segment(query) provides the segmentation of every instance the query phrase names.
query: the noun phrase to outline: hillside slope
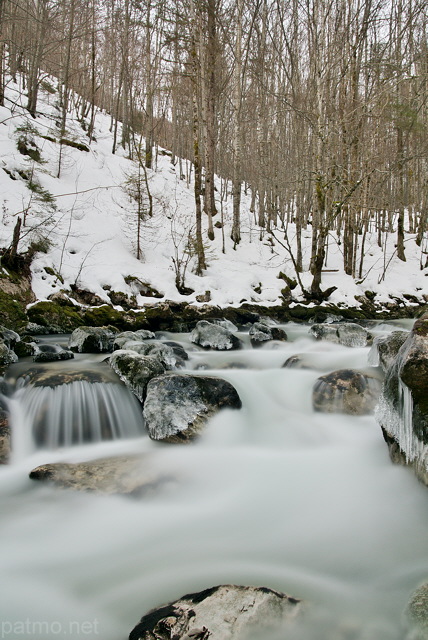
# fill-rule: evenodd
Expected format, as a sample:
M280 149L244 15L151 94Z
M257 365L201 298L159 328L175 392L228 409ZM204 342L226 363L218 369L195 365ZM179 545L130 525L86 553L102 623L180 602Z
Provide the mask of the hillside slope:
M199 304L196 298L209 291L212 305L237 306L243 301L266 305L281 304L284 281L278 278L280 271L295 278L292 262L284 246L264 232L262 240L250 209L250 195L242 194L242 242L235 250L231 241L232 201L230 193L222 204L220 200L221 182L217 179L218 214L215 240L211 243L204 233L208 267L201 278L192 273L193 259L186 251L187 240L194 228L194 201L192 181L179 176L179 165L173 166L169 152L159 150L155 170L148 170L148 181L153 200L153 216L143 219L141 230L141 258L137 260L137 203L130 195L129 178L138 176L138 166L119 152L112 154L113 135L110 129L110 116L97 113L94 140L89 147L83 121L78 120L74 111L68 115L66 144L59 145L57 95L52 85L45 83L40 98L38 116L33 120L24 109L25 97L20 86L9 81L4 108L0 108L0 247L10 246L17 217L24 221L18 250L23 253L32 244L37 251L31 264L33 292L40 301L62 289L69 290L72 286L92 292L108 303L111 291L126 293L140 307L154 302L149 286L158 291L165 299ZM388 303L392 299L412 296L412 303L427 301L428 289L426 258L428 239L424 239L422 248L417 246L413 235L406 234L406 263L397 259L394 246L395 234L389 236L383 253L378 246L375 232L367 236L363 274L359 284L344 273L341 246L331 233L322 287L337 286L328 302L346 306L359 306L356 297L367 291L374 292L378 303ZM183 268L188 261L183 284L194 292L185 296L177 291L175 262ZM304 266L308 268L311 238L309 229L304 235ZM309 288L312 275L307 271L301 275L304 286ZM289 225L288 236L293 243L295 229ZM299 301L300 288L293 290L293 299ZM183 161L182 170L188 172L191 166ZM282 243L283 231L277 230L275 234ZM58 174L60 152L62 154L60 178ZM223 216L224 228L219 228Z

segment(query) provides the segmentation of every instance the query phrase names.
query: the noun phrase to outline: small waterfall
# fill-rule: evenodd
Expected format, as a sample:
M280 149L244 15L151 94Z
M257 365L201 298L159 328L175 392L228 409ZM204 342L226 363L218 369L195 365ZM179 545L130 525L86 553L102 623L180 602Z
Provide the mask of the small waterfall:
M15 436L14 448L24 449L27 453L36 447L53 449L60 447L112 439L137 437L143 433L143 421L141 408L136 398L122 384L81 381L75 381L68 384L64 384L53 387L28 384L18 389L10 402L11 420Z

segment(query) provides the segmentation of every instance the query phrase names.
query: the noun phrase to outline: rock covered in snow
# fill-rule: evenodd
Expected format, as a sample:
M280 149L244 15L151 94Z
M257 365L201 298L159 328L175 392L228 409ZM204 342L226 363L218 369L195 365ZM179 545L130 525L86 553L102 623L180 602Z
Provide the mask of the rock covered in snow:
M113 350L120 349L124 349L124 344L131 341L140 342L144 340L150 339L154 339L155 335L152 331L146 330L139 330L137 331L127 331L119 333L114 337L113 346Z
M405 611L406 617L411 626L411 630L407 636L406 640L428 640L428 583L425 583L414 591L411 596Z
M186 442L192 440L199 434L209 417L222 408L241 408L241 401L235 388L228 382L220 378L205 376L196 376L188 374L167 374L151 380L147 387L147 393L143 412L147 429L151 438L171 442Z
M314 385L312 397L313 407L316 411L324 412L328 413L337 412L353 415L363 415L373 412L380 394L382 384L379 378L364 373L349 369L342 369L319 377Z
M165 372L165 366L157 357L150 355L140 355L134 351L126 350L117 350L110 356L109 361L111 367L119 377L141 402L143 402L146 394L146 388L150 380L155 377L161 375Z
M4 342L0 342L0 367L4 367L18 361L18 357L13 350L8 347Z
M19 334L12 330L0 325L0 338L9 348L13 349L14 345L21 340Z
M250 327L249 334L252 346L255 347L259 346L267 341L272 340L286 341L287 337L286 332L281 329L277 327L271 327L264 323L260 322L256 322Z
M326 340L349 347L364 347L371 342L372 338L371 334L363 327L355 323L319 323L311 325L310 332L317 340Z
M409 335L409 331L394 331L389 334L375 337L371 348L368 355L369 364L373 366L380 366L385 373L392 365L401 347Z
M195 328L190 335L190 340L194 343L199 345L205 348L209 348L217 350L226 350L239 349L242 345L241 340L228 329L221 325L202 320L197 323Z
M382 392L379 403L376 409L376 418L386 433L386 439L394 451L393 443L395 442L404 455L406 463L411 464L419 478L428 486L428 327L428 313L425 313L420 319L416 320L412 330L401 347L393 364L387 371Z
M114 339L117 333L109 327L97 327L81 326L72 332L68 345L70 350L80 353L99 353L108 352L112 350Z
M198 593L188 594L173 602L148 612L130 634L129 640L224 640L243 640L247 638L263 638L265 634L280 629L293 623L301 615L303 606L302 602L283 593L264 587L228 585L219 585Z
M48 362L61 361L70 359L74 358L74 354L72 351L64 349L58 344L43 343L35 344L35 352L33 358L34 362Z
M147 456L134 456L130 455L99 459L77 463L57 463L41 465L30 472L29 477L34 480L51 482L62 488L68 488L80 491L89 491L106 494L127 494L144 491L166 480L159 475L151 466Z

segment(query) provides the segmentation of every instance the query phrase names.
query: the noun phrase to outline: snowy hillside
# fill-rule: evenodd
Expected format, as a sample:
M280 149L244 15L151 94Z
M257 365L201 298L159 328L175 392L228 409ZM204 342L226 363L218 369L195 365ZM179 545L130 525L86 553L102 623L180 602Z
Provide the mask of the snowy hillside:
M127 181L138 173L137 165L118 152L111 154L113 137L108 114L97 113L94 140L88 147L88 139L82 125L72 112L67 122L67 144L59 145L57 95L47 83L40 96L38 116L33 120L24 108L25 98L19 86L9 82L4 107L0 108L0 247L9 247L18 216L25 218L18 250L24 252L31 242L39 242L40 249L32 263L32 286L37 299L46 299L50 294L73 285L93 292L109 303L108 290L136 296L137 305L153 304L155 299L143 295L135 287L136 279L153 287L170 300L197 303L197 298L209 290L212 304L221 306L238 305L243 301L268 305L281 304L281 291L285 282L277 277L281 270L294 279L293 264L285 248L265 232L262 241L250 207L250 195L242 195L242 242L234 250L230 235L232 216L232 200L229 193L226 201L220 202L221 184L217 183L218 213L214 219L216 236L212 243L204 233L208 267L201 278L193 274L191 257L185 275L185 286L195 290L188 296L181 295L175 285L174 260L185 264L187 239L195 224L193 184L180 174L179 164L173 165L168 152L158 151L155 170L148 170L149 188L153 198L153 215L141 223L141 259L137 260L137 202L128 194ZM331 233L322 288L337 287L328 302L358 307L355 297L369 291L377 293L376 301L383 303L404 295L412 295L421 303L426 302L428 291L428 269L420 266L426 264L427 239L418 247L413 236L406 234L406 262L399 261L395 254L395 234L390 235L384 254L378 247L376 233L367 235L363 274L359 284L344 273L341 247ZM311 237L309 228L304 237L304 268L308 269ZM309 288L312 275L306 270L302 275L303 284ZM293 299L298 300L301 292L298 286L293 292ZM287 231L291 242L294 237L294 230L292 224ZM277 230L274 235L283 242L283 231ZM60 178L58 174L60 148L62 153ZM183 174L191 168L182 162ZM224 228L219 223L223 214Z

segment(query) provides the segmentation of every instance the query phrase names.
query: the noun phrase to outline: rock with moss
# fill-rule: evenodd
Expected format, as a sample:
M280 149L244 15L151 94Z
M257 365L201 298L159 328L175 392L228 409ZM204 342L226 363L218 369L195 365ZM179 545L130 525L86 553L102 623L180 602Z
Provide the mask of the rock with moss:
M206 348L217 350L233 350L242 348L242 341L228 329L220 325L203 320L198 322L195 328L190 335L190 340L194 343Z
M51 362L68 360L74 358L74 353L71 351L63 348L61 345L48 343L39 343L34 345L35 346L35 350L33 358L33 362Z
M311 326L310 333L318 340L325 340L349 347L364 347L371 343L372 337L370 333L363 327L355 323L345 323L316 323Z
M28 321L25 309L25 303L14 299L11 295L0 289L0 323L4 326L19 331L25 327Z
M223 408L240 409L241 401L235 388L228 382L220 378L208 376L196 376L188 374L179 374L169 373L151 380L147 387L147 393L143 411L146 425L152 439L175 443L189 442L198 436L209 418Z
M396 443L404 456L406 463L412 465L417 475L428 486L428 328L428 312L415 322L412 330L401 347L393 364L387 371L380 400L376 410L376 418L392 443Z
M167 480L167 476L162 476L151 463L149 456L139 455L130 455L98 459L77 463L55 463L42 465L32 470L28 476L33 480L51 483L60 488L105 494L141 494L151 490Z
M31 356L35 355L37 348L36 342L32 341L29 336L24 336L23 339L14 346L14 351L19 358Z
M406 640L428 640L428 583L425 583L418 588L412 593L408 604L405 610L405 614L410 627Z
M400 349L409 335L409 331L394 331L389 334L382 336L377 336L374 338L373 343L368 355L368 361L373 366L380 366L382 370L386 373L388 369L392 366L397 356Z
M99 353L110 352L113 348L113 344L116 333L111 327L95 327L81 326L73 331L69 340L68 346L71 351L82 353Z
M109 361L111 367L119 377L141 402L145 400L147 386L150 380L155 377L161 375L165 372L165 366L157 357L149 355L141 355L133 351L127 350L117 350L110 356Z
M315 383L312 396L313 407L315 411L330 413L343 413L351 415L363 415L373 413L381 391L382 383L378 377L350 369L342 369L319 377Z
M251 327L249 331L250 340L253 347L257 347L268 341L273 340L286 341L287 337L286 332L281 329L277 327L272 327L262 322L255 322Z
M55 303L51 301L41 301L31 306L27 309L27 313L30 323L34 323L46 329L50 333L69 333L82 324L82 320L78 312L73 308Z
M10 349L3 341L0 341L0 367L4 367L9 365L15 362L17 362L18 358L14 351Z
M269 637L273 634L280 633L280 637L285 637L285 630L297 621L303 613L303 603L298 599L265 587L234 585L229 584L212 587L199 592L185 595L175 601L150 611L145 615L129 635L129 640L209 640L244 640L248 638L262 638Z

